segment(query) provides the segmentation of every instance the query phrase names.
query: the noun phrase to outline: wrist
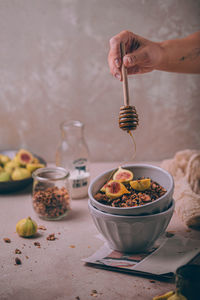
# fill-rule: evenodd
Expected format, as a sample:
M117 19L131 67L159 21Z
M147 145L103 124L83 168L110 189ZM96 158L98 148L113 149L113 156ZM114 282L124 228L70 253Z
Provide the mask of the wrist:
M159 56L158 63L156 67L156 70L167 70L167 67L169 63L168 51L167 50L168 48L167 41L163 41L165 42L158 42L157 44L159 48Z

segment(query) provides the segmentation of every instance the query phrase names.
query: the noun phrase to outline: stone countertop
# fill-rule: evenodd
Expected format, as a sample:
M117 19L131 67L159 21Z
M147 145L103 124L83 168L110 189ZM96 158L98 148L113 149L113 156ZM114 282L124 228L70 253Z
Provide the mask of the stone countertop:
M161 294L167 291L174 289L174 283L162 282L141 277L114 272L109 271L86 266L82 259L88 257L94 253L99 249L103 242L97 238L98 232L89 214L87 204L88 199L72 200L72 210L66 217L59 221L45 221L37 217L32 207L31 198L31 188L29 185L25 190L17 192L13 194L0 195L0 299L3 300L57 300L87 300L91 299L122 300L150 300L156 295ZM39 230L39 234L34 238L20 238L15 231L16 224L20 219L30 216L36 221L38 225L44 225L47 230ZM167 229L173 231L190 238L199 238L199 232L192 230L188 230L181 222L174 213L173 217ZM93 163L91 166L91 177L93 178L103 172L110 168L118 166L116 163ZM53 241L48 241L45 237L54 232L57 239ZM15 257L19 257L22 261L22 265L15 265ZM15 254L15 248L21 249L22 254ZM5 243L3 238L10 238L11 243ZM34 245L36 241L40 243L40 248ZM97 294L93 293L93 289L97 291Z

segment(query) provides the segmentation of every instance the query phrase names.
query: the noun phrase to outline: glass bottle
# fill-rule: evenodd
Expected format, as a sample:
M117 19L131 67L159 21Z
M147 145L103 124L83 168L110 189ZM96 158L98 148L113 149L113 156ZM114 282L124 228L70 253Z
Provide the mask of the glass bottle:
M69 173L64 168L58 167L52 168L46 167L44 168L40 168L33 172L32 176L33 178L32 204L35 211L38 215L40 217L47 220L55 220L63 218L67 214L70 209L70 200L69 185L68 181Z
M56 165L64 168L69 170L70 174L69 178L70 194L73 199L77 199L86 197L88 192L88 187L90 179L89 166L89 151L86 143L84 137L84 124L79 121L75 121L66 121L62 122L60 126L61 132L61 138L56 153Z

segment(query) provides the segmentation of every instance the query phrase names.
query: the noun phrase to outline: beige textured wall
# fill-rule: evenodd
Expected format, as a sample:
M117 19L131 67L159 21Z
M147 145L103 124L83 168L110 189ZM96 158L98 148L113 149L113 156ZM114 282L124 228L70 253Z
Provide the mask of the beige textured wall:
M122 84L110 76L107 62L108 44L109 38L124 29L128 29L155 41L185 36L200 29L200 0L99 0L0 0L0 150L25 147L53 162L59 137L59 123L64 120L71 119L77 119L85 123L85 133L93 161L110 161L130 159L132 155L132 145L128 135L118 128L118 113L123 101ZM136 106L140 119L140 125L134 133L137 145L137 155L136 160L158 160L173 156L176 151L187 148L200 148L200 75L171 74L155 71L155 72L130 78L129 84L130 88L131 103Z

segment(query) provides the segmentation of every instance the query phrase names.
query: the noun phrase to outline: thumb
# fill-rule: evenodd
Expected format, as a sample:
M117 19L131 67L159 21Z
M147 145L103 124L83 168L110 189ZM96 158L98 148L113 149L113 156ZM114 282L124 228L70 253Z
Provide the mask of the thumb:
M132 67L136 65L136 64L139 65L147 63L148 54L147 53L145 49L139 49L137 50L132 53L125 55L123 59L123 62L126 67Z

